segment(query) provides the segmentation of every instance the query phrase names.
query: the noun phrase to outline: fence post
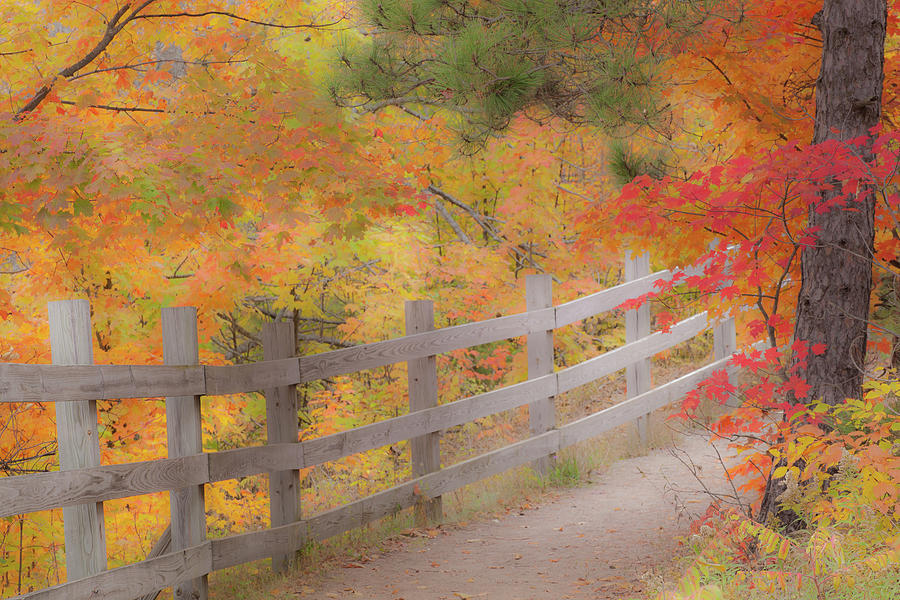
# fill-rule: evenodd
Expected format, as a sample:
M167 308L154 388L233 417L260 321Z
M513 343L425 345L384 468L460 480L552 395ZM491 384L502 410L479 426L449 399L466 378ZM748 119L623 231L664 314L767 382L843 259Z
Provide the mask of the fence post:
M648 357L626 367L626 379L627 399L651 390L651 359ZM626 343L636 341L649 335L651 329L649 304L646 303L639 308L626 311L625 319L626 323ZM638 256L633 256L629 250L625 258L625 281L632 281L650 274L649 256L646 252ZM647 445L649 437L649 426L650 414L637 418L636 425L641 445Z
M408 385L410 412L426 409L436 406L438 393L436 366L436 357L434 355L408 361ZM434 432L410 440L411 461L413 477L418 477L440 469L440 432ZM434 306L431 300L405 301L406 336L434 330ZM440 521L443 517L441 496L428 500L424 500L424 515L417 515L418 525L423 526L425 521Z
M88 503L63 508L67 580L72 581L96 574L107 569L107 559L103 503ZM98 419L96 401L55 402L60 471L100 466L100 451L98 437ZM52 363L60 365L93 365L90 307L88 300L66 300L48 303Z
M714 326L713 331L714 338L713 340L714 360L730 357L733 353L737 351L736 334L736 325L734 316L726 316ZM729 383L736 386L736 372L734 367L728 367Z
M297 443L299 439L298 409L295 385L289 385L265 390L266 408L267 444L288 443ZM301 517L300 504L300 490L299 469L269 472L269 483L271 527L277 527L299 521ZM265 361L291 358L296 355L295 331L293 322L281 321L264 323L261 332L263 351L263 357ZM278 572L283 572L289 569L296 553L292 551L288 553L272 553L272 570Z
M206 538L206 523L204 489L202 485L170 491L171 530L171 548L175 551L201 544ZM172 458L202 453L202 437L200 396L166 397L168 457ZM171 307L162 309L162 326L164 363L168 365L199 365L199 350L197 326L197 310L192 307ZM173 589L175 600L206 600L208 596L207 575L178 583Z
M527 341L528 378L532 379L554 373L554 350L553 329L528 334ZM531 311L552 307L552 276L548 274L526 275L526 310ZM554 400L553 396L537 400L529 405L530 432L533 436L547 432L556 426L556 418ZM543 476L547 475L555 460L555 454L536 459L533 464L534 470Z

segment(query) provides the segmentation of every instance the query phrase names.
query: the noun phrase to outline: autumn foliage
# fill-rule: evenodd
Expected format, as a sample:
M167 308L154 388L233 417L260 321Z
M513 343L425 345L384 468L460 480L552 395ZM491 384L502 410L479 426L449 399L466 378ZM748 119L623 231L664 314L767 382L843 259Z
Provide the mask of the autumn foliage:
M796 473L798 512L816 523L835 528L865 512L880 532L897 519L896 372L870 384L867 400L834 409L785 401L805 397L806 385L787 356L826 350L791 338L802 250L817 234L805 224L808 210L855 210L851 196L864 184L874 185L877 197L871 365L887 368L896 339L900 204L897 190L896 14L890 13L883 122L870 139L811 145L813 92L821 50L812 20L821 2L776 0L745 5L740 14L711 15L686 38L674 35L661 71L664 114L649 127L615 131L620 150L608 150L610 134L549 119L512 118L509 132L472 156L459 156L451 119L436 111L339 111L322 92L333 45L358 18L338 3L114 2L0 2L0 90L0 362L49 363L46 302L80 296L91 300L96 363L162 363L158 309L176 304L198 306L203 363L246 362L261 359L257 333L262 320L294 318L303 354L401 335L402 299L435 299L440 327L525 310L520 276L538 271L555 275L557 303L619 282L621 252L650 249L655 268L704 263L704 274L676 280L640 301L653 301L657 326L664 328L681 309L703 306L715 315L737 315L742 345L765 339L773 348L734 359L756 376L737 387L720 373L685 400L687 416L706 398L744 403L713 426L715 434L732 439L747 458L733 473L761 493L772 464ZM324 435L398 414L406 405L403 367L395 365L301 389L303 438ZM55 583L64 577L60 510L0 520L0 578L4 596ZM303 510L317 511L390 485L409 473L403 446L375 450L304 472ZM101 443L104 464L146 460L166 455L162 402L101 402ZM53 407L0 404L0 469L6 476L56 469ZM514 339L439 357L440 398L457 399L522 379L525 359ZM167 523L167 499L164 494L115 501L106 515L111 566L142 559ZM204 400L204 447L219 450L263 442L264 403L255 395ZM267 483L262 476L208 486L208 522L212 534L266 527ZM600 319L567 329L557 337L557 363L574 362L621 343L621 332ZM738 560L760 560L794 543L724 513L718 516ZM486 444L512 439L523 415L485 419L458 435ZM824 473L841 464L849 475L821 493ZM814 564L830 542L816 538L803 547ZM848 576L868 558L861 555L828 573ZM830 186L847 194L822 206L819 191ZM789 570L768 570L758 576L777 585ZM865 163L855 150L870 143L877 160ZM758 537L752 558L739 544Z

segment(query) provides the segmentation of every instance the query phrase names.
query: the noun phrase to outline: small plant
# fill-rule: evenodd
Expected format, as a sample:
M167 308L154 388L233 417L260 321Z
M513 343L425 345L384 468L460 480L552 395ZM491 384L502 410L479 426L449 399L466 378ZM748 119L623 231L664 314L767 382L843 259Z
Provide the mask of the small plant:
M554 466L547 475L547 481L550 485L558 487L571 487L577 485L581 480L581 475L577 459L573 456L569 456L564 458L559 458Z
M791 406L782 427L768 430L777 434L763 441L764 430L755 429L759 443L766 443L753 451L775 464L774 477L785 477L786 489L778 498L781 506L794 512L806 528L787 535L773 524L756 522L742 514L713 505L702 518L693 524L689 545L692 551L692 562L675 588L660 591L659 600L716 599L760 600L774 598L822 600L831 599L889 600L900 597L900 454L900 416L895 408L900 381L870 382L866 398L834 406L819 403ZM735 432L734 415L719 423L719 431L726 427ZM739 418L747 418L750 412L744 411Z

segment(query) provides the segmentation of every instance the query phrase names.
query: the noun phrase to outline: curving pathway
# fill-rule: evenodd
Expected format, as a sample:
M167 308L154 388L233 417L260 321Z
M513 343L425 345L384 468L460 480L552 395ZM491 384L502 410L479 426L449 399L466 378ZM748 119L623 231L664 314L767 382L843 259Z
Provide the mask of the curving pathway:
M411 538L397 549L363 563L348 563L327 573L317 582L297 583L297 598L363 598L369 600L553 600L612 599L636 597L645 589L641 577L652 568L667 565L678 552L677 537L686 534L690 521L705 510L711 500L693 474L670 450L657 450L645 456L619 461L600 474L592 473L592 484L559 492L552 500L538 507L514 512L500 518L437 531L435 537ZM676 446L688 454L705 486L717 492L732 494L714 449L701 436L689 436Z

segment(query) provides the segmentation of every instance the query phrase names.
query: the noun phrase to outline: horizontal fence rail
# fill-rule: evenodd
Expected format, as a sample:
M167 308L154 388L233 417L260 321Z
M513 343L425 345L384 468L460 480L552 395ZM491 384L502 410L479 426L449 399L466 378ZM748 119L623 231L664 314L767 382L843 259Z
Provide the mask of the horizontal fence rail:
M310 539L322 539L345 532L414 505L422 498L442 495L466 485L556 452L633 420L637 417L672 403L715 372L728 366L731 357L717 361L645 393L551 431L459 463L293 524L209 541L199 546L105 572L87 579L64 584L22 596L22 599L58 600L82 597L129 600L139 595L170 586L183 579L197 576L202 571L183 557L190 556L209 572L268 557L274 547L297 550Z
M174 395L223 395L252 392L274 387L304 383L520 336L565 326L593 315L612 310L627 300L653 291L655 282L670 279L671 271L660 272L551 308L439 329L435 331L366 344L311 356L261 362L252 364L219 366L210 365L182 366L154 365L90 365L76 366L0 363L0 402L48 402L134 398L156 398Z
M303 442L244 448L192 456L4 478L0 491L0 517L59 507L114 499L258 474L278 469L301 469L437 431L527 404L539 398L558 395L622 369L637 359L660 352L689 339L707 328L706 313L701 313L674 325L669 333L657 333L577 365L534 379L435 407Z
M618 371L694 337L711 326L705 312L680 321L665 332L655 332L587 361L512 385L319 438L293 442L271 439L268 445L124 464L98 466L0 478L0 518L61 507L72 507L143 494L194 488L209 483L264 473L288 473L413 438L419 438L496 413L544 401ZM17 597L35 599L101 598L131 600L202 578L215 570L268 557L284 562L309 540L330 537L412 506L423 506L458 488L516 466L543 461L569 446L636 419L673 402L716 371L729 366L730 356L720 349L735 349L733 327L716 329L729 332L732 340L717 340L716 361L677 379L636 395L616 405L567 424L536 432L532 437L447 467L437 467L397 486L322 513L269 529L172 547L164 545L148 559ZM395 363L413 361L476 345L551 331L617 307L627 300L651 292L656 284L674 276L670 271L660 271L571 302L514 315L430 331L316 355L231 366L191 365L122 366L0 364L0 402L69 402L137 398L185 398L266 390L267 396L284 387ZM291 494L289 476L282 485Z

